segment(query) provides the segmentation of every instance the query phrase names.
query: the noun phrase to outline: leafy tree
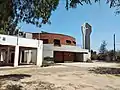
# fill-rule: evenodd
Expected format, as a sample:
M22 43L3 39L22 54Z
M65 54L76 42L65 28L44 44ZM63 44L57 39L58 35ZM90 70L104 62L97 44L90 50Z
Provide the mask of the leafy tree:
M19 22L24 22L33 24L39 27L43 24L49 23L50 25L50 21L49 19L52 14L52 12L56 10L56 9L59 4L59 1L61 0L0 0L0 30L1 28L6 32L8 33L6 34L12 34L13 31L14 33L15 28ZM68 10L70 8L75 8L79 5L88 4L92 4L92 0L63 0L67 3L66 4L65 8ZM113 7L117 7L117 9L116 13L119 13L120 0L106 0L107 3L110 4L110 8ZM100 0L94 0L94 2L100 2Z
M107 47L106 49L107 44L106 41L103 41L100 47L99 53L101 54L105 54L107 51Z
M5 34L5 31L2 29L0 29L0 34Z
M107 44L106 41L103 41L101 44L99 51L98 58L100 60L106 60L107 54L107 47L106 49Z

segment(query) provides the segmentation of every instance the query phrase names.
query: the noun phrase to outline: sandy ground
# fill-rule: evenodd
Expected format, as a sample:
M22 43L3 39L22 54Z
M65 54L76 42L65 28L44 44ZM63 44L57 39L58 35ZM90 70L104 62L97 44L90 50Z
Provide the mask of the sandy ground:
M18 85L22 86L22 89L25 90L120 90L120 76L111 75L105 74L100 74L90 73L88 70L92 67L115 67L119 68L120 65L115 63L64 63L64 64L56 66L45 67L41 68L35 67L24 68L8 69L1 69L0 72L0 82L3 84L0 84L1 89L0 90L5 89L6 86L9 85Z

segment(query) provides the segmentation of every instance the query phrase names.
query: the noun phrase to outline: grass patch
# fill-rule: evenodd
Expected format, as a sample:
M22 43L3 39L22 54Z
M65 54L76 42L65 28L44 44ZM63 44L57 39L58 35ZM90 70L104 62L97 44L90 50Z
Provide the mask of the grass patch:
M25 74L9 74L7 75L0 75L0 80L5 80L18 81L21 79L24 79L26 77L31 77L31 75Z
M97 68L93 68L89 70L91 73L101 74L105 74L119 76L120 78L120 68L115 68L103 67L99 67Z

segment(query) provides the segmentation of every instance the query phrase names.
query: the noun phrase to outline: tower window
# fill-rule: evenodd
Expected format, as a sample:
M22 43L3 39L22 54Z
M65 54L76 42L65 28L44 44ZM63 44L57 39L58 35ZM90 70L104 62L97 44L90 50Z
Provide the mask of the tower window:
M48 44L48 39L41 39L43 42L43 44Z
M72 43L71 42L70 40L66 40L66 42L68 45Z
M61 46L60 41L59 39L54 39L54 46Z
M76 46L76 42L74 41L73 42Z

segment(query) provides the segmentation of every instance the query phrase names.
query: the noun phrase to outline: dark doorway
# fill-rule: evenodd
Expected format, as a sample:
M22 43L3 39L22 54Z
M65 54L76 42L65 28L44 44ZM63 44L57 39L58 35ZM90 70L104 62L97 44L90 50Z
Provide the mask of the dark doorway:
M14 55L16 54L12 53L11 54L11 62L9 63L14 63Z
M22 61L20 62L24 62L24 51L22 51Z
M59 39L54 39L54 46L61 46L60 41Z

